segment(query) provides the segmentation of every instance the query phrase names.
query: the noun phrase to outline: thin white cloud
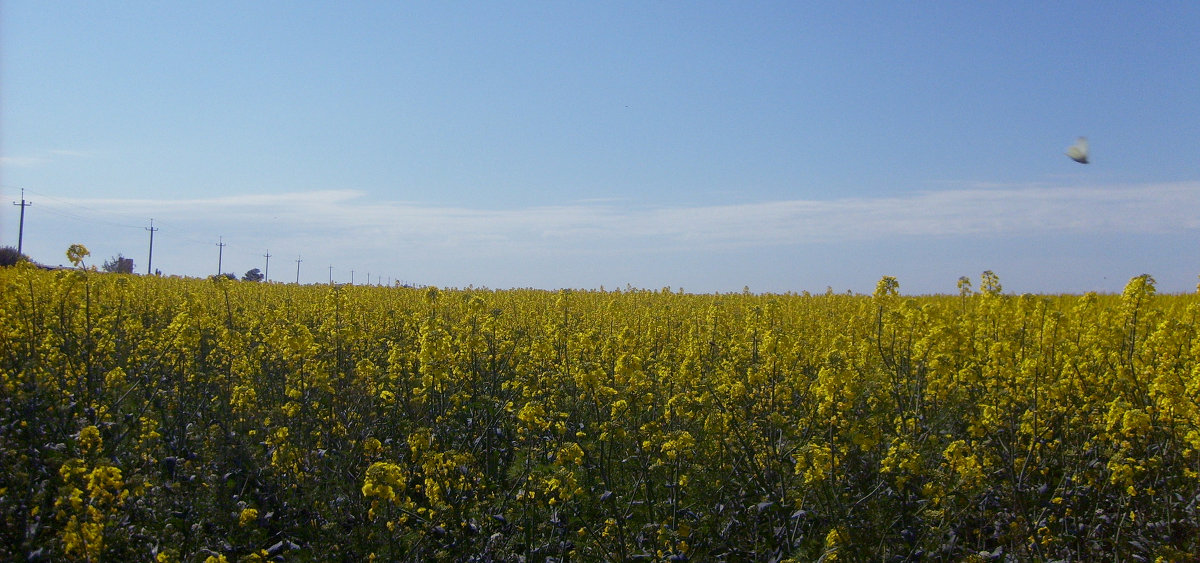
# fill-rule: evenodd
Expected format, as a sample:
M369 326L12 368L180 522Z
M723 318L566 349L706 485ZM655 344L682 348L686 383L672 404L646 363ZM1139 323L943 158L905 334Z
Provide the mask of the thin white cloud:
M30 168L40 166L50 161L49 159L41 157L27 156L4 156L0 158L0 166L18 168Z
M121 199L83 199L62 201L91 209L110 209L126 215L153 217L164 223L183 223L225 233L255 225L279 238L306 238L326 244L362 244L365 237L382 244L413 244L443 248L512 251L618 246L626 249L715 248L882 239L904 236L990 236L1068 233L1166 233L1200 228L1200 182L1103 187L995 186L919 192L892 197L821 200L792 200L705 206L648 207L614 202L595 202L499 210L371 200L361 191L335 190L275 194L254 194L184 200Z
M91 158L97 155L94 151L77 150L65 149L49 150L49 154L57 156L61 156L79 158Z
M53 162L59 157L76 158L89 158L95 156L94 152L76 150L62 149L57 150L51 150L32 155L4 156L0 156L0 166L16 168L33 168L43 166Z

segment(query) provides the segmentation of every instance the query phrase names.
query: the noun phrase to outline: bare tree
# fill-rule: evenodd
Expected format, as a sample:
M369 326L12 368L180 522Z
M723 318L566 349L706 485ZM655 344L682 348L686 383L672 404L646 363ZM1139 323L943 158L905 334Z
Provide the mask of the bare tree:
M19 252L16 248L9 246L0 248L0 267L12 266L22 261L30 261L29 257Z
M133 258L125 258L121 253L116 256L111 258L103 263L102 270L111 273L117 273L132 274L134 267Z

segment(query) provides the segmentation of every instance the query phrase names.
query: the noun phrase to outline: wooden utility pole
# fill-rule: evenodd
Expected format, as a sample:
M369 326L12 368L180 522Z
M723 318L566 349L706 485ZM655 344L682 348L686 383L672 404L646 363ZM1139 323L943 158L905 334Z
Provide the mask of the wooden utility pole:
M150 232L149 251L147 266L147 275L150 275L152 271L151 266L152 262L153 244L154 232L158 230L153 224L153 217L150 220L150 227L144 229Z
M223 249L226 245L223 241L223 237L220 237L217 245L219 248L219 257L218 270L217 275L220 276L222 272Z
M18 245L17 249L19 255L23 253L23 227L25 208L32 205L32 202L27 202L24 198L24 190L22 187L21 192L21 203L13 202L13 205L19 205L21 208L20 213L19 228Z

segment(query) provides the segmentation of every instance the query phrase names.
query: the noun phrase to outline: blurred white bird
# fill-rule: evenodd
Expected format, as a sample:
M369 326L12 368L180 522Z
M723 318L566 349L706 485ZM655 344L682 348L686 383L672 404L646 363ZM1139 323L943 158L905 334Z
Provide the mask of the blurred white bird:
M1084 164L1088 164L1088 142L1086 137L1079 137L1076 143L1068 148L1065 154L1075 161Z

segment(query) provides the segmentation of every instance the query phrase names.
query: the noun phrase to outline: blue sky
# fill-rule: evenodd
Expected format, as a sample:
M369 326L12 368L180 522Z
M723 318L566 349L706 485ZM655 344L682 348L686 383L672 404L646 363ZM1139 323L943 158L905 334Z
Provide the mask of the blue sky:
M993 269L1009 292L1119 291L1130 277L1150 272L1165 292L1194 291L1200 267L1200 5L1193 2L1120 3L646 2L72 2L4 0L0 13L0 244L16 245L20 189L26 189L25 252L40 261L57 265L72 242L88 245L96 262L122 252L145 271L150 219L155 219L154 267L168 274L215 274L221 239L223 270L240 274L270 258L270 278L294 282L297 256L303 281L346 281L385 280L458 287L670 287L699 292L871 291L881 275L897 275L905 293L954 292L958 277ZM1082 134L1091 140L1091 164L1077 165L1063 153Z

